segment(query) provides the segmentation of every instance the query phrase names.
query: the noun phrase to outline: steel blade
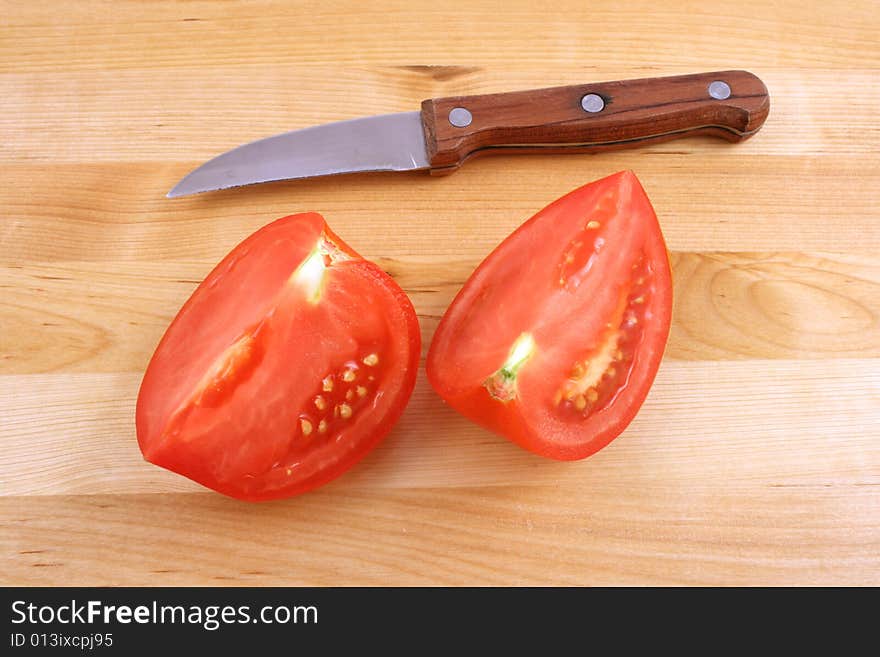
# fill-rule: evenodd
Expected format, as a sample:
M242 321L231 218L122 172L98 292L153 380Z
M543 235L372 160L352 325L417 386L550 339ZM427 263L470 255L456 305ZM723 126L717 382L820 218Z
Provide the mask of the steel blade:
M170 198L255 183L365 171L401 171L429 168L420 112L416 111L369 117L327 124L281 134L242 145L207 162L186 176L166 195Z

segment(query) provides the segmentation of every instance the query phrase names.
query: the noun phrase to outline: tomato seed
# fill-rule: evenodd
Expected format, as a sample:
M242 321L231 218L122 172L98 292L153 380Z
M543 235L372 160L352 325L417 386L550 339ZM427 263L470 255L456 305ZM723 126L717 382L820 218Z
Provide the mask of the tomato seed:
M362 362L366 365L372 367L378 364L379 360L378 355L374 353L365 356Z

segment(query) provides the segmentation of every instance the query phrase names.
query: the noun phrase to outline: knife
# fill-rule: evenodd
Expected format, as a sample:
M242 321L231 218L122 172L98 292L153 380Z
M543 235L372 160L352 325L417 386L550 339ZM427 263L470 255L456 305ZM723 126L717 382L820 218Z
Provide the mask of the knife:
M496 152L523 152L568 153L624 148L694 135L711 135L732 142L740 142L758 131L769 113L769 95L761 79L744 70L727 71L618 81L491 94L425 99L419 111L373 116L315 126L254 141L217 156L188 174L168 194L168 198L263 182L367 171L427 170L436 176L454 172L468 157Z

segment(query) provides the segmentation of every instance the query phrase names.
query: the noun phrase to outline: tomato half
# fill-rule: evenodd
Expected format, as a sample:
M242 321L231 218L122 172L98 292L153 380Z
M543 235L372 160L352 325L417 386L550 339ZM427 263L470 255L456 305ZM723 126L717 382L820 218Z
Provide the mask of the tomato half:
M643 403L661 361L670 326L672 289L668 256L657 218L635 174L622 172L579 188L542 210L502 242L473 273L442 318L429 349L426 374L434 389L454 408L472 420L538 454L562 460L580 459L598 451L624 430Z
M376 446L397 421L414 388L420 351L419 324L409 299L389 275L357 254L330 230L320 214L311 213L284 217L262 228L236 247L199 286L170 325L147 368L138 397L136 416L138 442L145 459L232 497L252 501L286 497L308 491L342 474Z

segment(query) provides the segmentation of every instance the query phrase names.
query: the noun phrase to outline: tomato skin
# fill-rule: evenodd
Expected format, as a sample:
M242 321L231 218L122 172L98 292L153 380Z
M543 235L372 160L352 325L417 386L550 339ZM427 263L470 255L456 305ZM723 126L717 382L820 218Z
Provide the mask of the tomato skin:
M667 251L654 210L633 172L623 171L575 190L538 212L503 241L476 269L446 311L433 337L427 357L427 376L433 388L447 403L469 419L539 455L560 460L574 460L588 457L609 443L629 425L645 399L658 370L668 336L672 309L672 281Z
M227 496L249 501L280 499L307 492L340 476L370 452L396 424L414 388L420 352L420 333L416 314L407 296L390 276L346 245L316 212L287 216L263 227L234 248L196 289L169 326L147 368L139 392L136 413L137 439L145 460L188 477Z

